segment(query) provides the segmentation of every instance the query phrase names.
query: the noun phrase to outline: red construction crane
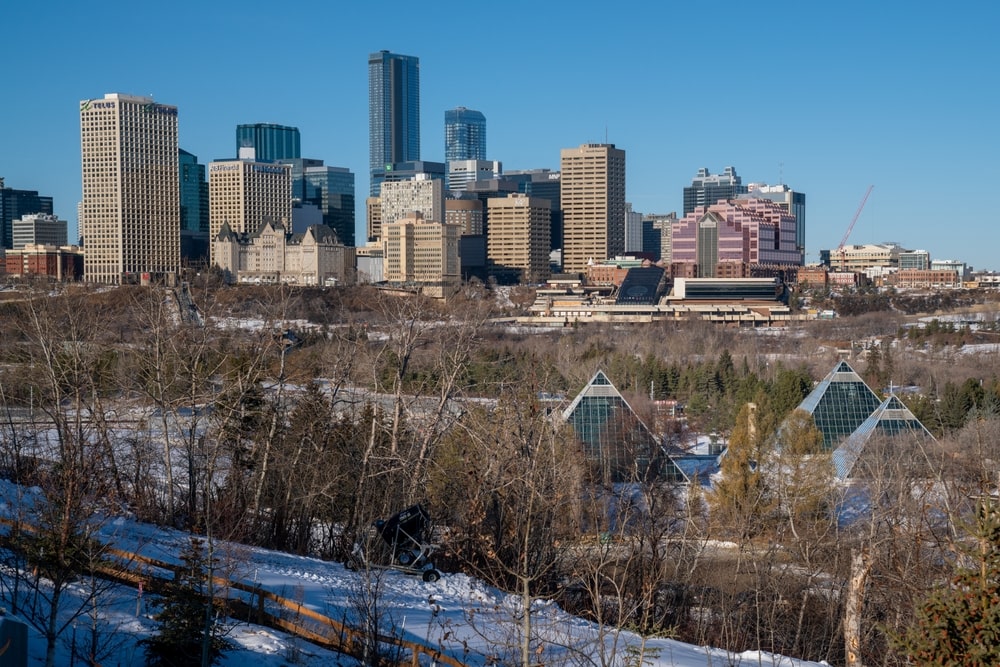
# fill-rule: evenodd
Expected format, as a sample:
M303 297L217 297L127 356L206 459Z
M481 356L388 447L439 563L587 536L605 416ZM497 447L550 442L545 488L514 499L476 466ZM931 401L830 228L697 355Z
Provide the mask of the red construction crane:
M840 269L846 268L846 257L844 247L859 217L874 186L870 185L867 190L837 248L836 253L839 260Z

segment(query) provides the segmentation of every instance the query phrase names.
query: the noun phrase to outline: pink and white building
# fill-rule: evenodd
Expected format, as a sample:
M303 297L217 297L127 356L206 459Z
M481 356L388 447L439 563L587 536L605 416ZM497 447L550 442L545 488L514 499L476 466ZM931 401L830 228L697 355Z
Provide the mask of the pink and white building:
M698 277L715 277L720 264L742 263L747 265L760 264L791 266L801 264L801 256L796 246L796 217L776 203L765 199L747 198L720 201L707 207L701 206L672 224L672 264L696 264Z

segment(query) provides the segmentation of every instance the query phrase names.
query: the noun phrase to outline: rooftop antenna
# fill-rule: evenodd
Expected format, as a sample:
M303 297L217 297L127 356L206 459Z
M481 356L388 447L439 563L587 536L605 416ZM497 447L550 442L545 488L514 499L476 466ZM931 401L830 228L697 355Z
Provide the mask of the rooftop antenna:
M779 180L778 184L783 186L783 162L779 162Z

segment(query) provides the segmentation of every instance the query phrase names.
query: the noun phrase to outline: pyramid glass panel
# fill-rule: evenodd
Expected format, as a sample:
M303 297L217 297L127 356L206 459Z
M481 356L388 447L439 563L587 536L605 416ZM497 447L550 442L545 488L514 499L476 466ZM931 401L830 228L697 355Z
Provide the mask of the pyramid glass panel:
M583 445L585 454L602 481L614 483L645 480L658 477L676 481L686 481L684 474L665 452L655 436L645 425L603 373L599 371L563 413L564 419L571 425Z
M817 427L823 433L823 445L825 450L831 450L841 441L852 433L879 407L881 400L846 362L842 361L812 391L798 407L811 414Z
M832 455L837 477L843 479L851 476L867 445L873 437L881 437L892 447L905 447L908 442L934 440L933 436L913 414L895 395L890 395L854 432L835 449Z

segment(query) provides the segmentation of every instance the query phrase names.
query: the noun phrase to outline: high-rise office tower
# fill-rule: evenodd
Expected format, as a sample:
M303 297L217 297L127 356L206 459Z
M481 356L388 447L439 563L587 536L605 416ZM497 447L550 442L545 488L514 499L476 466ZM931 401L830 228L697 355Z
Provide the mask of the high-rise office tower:
M771 186L764 184L751 183L747 187L747 192L749 196L761 199L766 199L778 203L783 209L796 217L796 244L804 264L805 250L806 204L806 197L805 193L793 191L789 186L782 184Z
M584 273L590 260L599 261L622 254L625 248L625 152L611 144L583 144L578 148L561 150L561 203L563 215L563 271L574 273Z
M700 168L691 185L683 189L683 215L687 215L699 206L710 206L722 199L732 199L747 192L747 187L743 185L734 167L728 165L720 175L712 175L707 168Z
M436 298L446 298L461 286L461 269L459 249L461 231L457 225L427 220L418 212L413 212L395 221L384 224L381 242L384 260L384 279L391 283L403 283L419 287L421 293Z
M562 249L563 235L563 222L561 206L561 195L560 172L547 169L533 169L504 172L503 179L512 180L518 183L518 191L533 197L538 197L549 200L551 207L551 219L550 230L551 250Z
M236 134L237 140L237 156L243 157L247 152L243 149L254 148L253 159L261 162L265 162L289 159L296 159L301 157L300 143L300 133L298 128L266 123L242 124L237 126Z
M298 205L311 204L319 209L322 216L321 223L334 230L340 243L347 246L355 246L355 175L348 169L343 167L325 166L323 160L298 158L293 160L279 160L279 162L290 166L292 198Z
M12 221L25 215L40 213L53 215L53 198L46 196L40 196L37 191L21 190L5 187L4 179L0 176L0 248L12 248Z
M205 165L199 164L196 156L180 148L179 153L179 170L181 206L181 230L194 233L208 233L208 188Z
M462 107L458 107L454 109L445 111L445 163L462 160L486 160L486 117L480 112Z
M85 245L84 276L85 281L115 284L148 279L173 281L180 266L180 209L178 119L177 107L155 103L153 98L111 93L101 99L81 100L80 105L83 200L80 226Z
M193 261L207 260L209 252L209 199L205 165L198 163L198 157L180 148L179 153L180 207L181 223L180 227L181 241L181 257L186 260Z
M288 226L291 222L291 211L292 207L290 166L284 164L264 163L251 160L226 160L209 163L210 218L210 242L214 251L214 242L223 224L227 222L231 232L253 234L259 231L267 221Z
M543 199L529 197L518 193L509 195L505 198L494 198L489 200L489 212L490 224L487 241L488 269L490 274L501 283L519 283L533 284L543 282L549 278L550 226L550 201Z
M376 180L375 172L390 169L394 163L420 161L420 137L419 58L412 56L400 55L385 50L368 55L369 78L369 102L370 196L379 196L380 182Z

